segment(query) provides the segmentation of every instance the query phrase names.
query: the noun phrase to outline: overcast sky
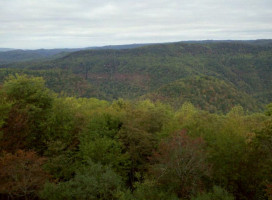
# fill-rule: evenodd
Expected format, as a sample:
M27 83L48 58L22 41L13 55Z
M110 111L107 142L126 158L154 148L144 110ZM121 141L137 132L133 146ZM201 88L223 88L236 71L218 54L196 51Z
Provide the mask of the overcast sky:
M36 48L43 48L84 47L120 44L166 42L190 40L223 39L272 39L272 0L0 0L0 47L19 48L31 49Z

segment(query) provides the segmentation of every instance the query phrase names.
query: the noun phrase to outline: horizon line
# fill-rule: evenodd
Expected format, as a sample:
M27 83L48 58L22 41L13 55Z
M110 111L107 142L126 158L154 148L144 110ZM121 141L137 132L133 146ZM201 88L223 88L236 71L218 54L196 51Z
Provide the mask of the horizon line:
M166 44L174 43L191 42L214 42L221 42L227 41L231 42L232 41L236 42L257 41L268 40L272 40L272 38L268 39L261 38L259 39L212 39L194 40L184 40L168 42L159 42L135 43L131 43L113 44L102 45L100 46L98 45L94 46L76 47L65 47L47 48L20 48L2 47L0 45L0 50L3 49L7 49L7 51L20 50L43 50L51 50L70 49L79 49L81 50L91 48L98 48L119 46L134 45L147 45ZM4 52L3 50L2 52Z

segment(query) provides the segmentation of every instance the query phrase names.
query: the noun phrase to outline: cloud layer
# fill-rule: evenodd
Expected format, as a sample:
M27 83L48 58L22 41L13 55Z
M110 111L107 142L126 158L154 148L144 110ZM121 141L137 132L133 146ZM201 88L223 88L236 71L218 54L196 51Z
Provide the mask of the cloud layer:
M129 0L31 0L0 0L0 47L21 48L53 48L99 46L113 44L164 42L187 40L224 39L249 39L272 38L272 0L139 0L135 1Z

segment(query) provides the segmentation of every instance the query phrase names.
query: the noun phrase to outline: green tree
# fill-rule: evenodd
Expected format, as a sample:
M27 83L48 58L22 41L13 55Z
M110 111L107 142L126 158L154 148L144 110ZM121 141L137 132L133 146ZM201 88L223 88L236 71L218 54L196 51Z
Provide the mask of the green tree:
M120 176L119 176L112 170L108 167L105 167L100 164L96 164L92 162L88 162L88 164L82 167L76 171L75 177L66 182L61 182L57 184L51 183L47 183L41 193L41 197L44 199L57 200L65 199L70 200L74 199L81 200L79 199L94 200L98 199L105 200L110 200L119 199L120 195L121 195L123 190L122 186L123 184Z
M158 106L154 104L149 101L141 101L134 105L130 105L125 108L126 113L123 122L122 126L120 130L117 135L118 138L129 155L131 160L131 164L129 176L130 185L133 186L133 182L142 179L147 170L149 162L149 158L152 154L152 152L156 147L160 138L160 134L164 127L164 124L167 124L169 119L168 114L163 107Z
M46 120L50 114L54 97L50 92L45 86L43 78L30 77L23 75L16 75L14 76L10 76L5 82L2 89L8 101L12 103L11 109L9 113L9 117L5 121L4 125L2 127L3 137L1 141L1 146L4 150L13 151L20 148L33 148L38 151L42 151L45 145L43 144L47 123L46 125ZM14 143L14 141L18 141L18 143Z
M110 165L114 171L121 175L125 180L127 177L130 165L130 159L129 155L126 151L121 143L117 138L117 134L122 124L118 116L107 112L105 113L101 113L93 116L85 131L80 134L79 154L83 160L91 160L96 163L100 163L103 165Z

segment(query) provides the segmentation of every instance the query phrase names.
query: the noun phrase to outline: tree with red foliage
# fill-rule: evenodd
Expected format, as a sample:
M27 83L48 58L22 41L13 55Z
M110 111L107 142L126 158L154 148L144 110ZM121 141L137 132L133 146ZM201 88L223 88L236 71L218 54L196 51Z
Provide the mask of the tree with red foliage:
M47 179L48 175L43 171L42 166L45 160L45 158L38 156L34 151L30 151L26 152L27 151L18 150L15 154L5 153L0 158L0 195L13 198L14 197L20 197L26 199L31 199L36 197L37 192Z
M175 134L167 140L161 143L157 151L152 156L151 160L154 164L152 165L150 170L157 182L159 186L163 187L166 190L176 193L180 197L184 198L189 196L193 192L198 190L201 185L201 181L203 177L209 175L209 167L206 163L205 153L203 150L203 140L200 138L192 138L187 135L185 131L183 131Z

